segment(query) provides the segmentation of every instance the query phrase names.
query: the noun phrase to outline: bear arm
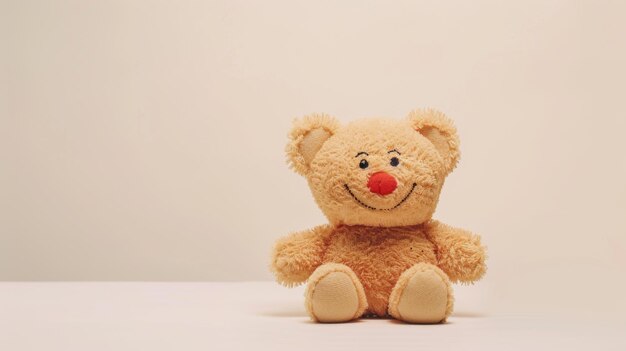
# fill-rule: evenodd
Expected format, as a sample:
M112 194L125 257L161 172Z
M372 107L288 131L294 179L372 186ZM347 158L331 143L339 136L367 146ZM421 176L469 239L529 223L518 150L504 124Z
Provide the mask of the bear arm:
M447 274L452 282L472 283L478 280L485 274L486 270L485 260L486 258L486 249L481 244L480 237L466 230L455 228L434 220L430 220L424 227L427 236L437 249L437 258L439 267Z
M278 282L289 287L296 286L306 281L313 272L322 262L323 255L328 245L327 240L331 233L333 228L329 225L322 225L309 230L294 233L280 239L276 243L272 252L271 265L271 269L275 276Z

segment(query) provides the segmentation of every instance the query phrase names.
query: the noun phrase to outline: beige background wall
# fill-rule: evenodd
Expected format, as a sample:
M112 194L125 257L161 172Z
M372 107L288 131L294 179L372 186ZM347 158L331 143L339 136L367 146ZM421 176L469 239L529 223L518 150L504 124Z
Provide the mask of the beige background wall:
M474 288L487 298L523 310L529 305L611 307L610 298L624 293L623 269L626 264L626 140L625 4L618 1L456 1L356 1L348 2L248 1L10 1L1 3L0 140L0 280L271 280L267 267L269 247L278 236L324 222L309 193L305 181L285 168L283 150L291 119L312 112L328 112L345 121L364 116L403 117L412 107L435 106L456 120L462 140L463 159L446 184L436 218L480 232L490 250L490 271L485 281Z

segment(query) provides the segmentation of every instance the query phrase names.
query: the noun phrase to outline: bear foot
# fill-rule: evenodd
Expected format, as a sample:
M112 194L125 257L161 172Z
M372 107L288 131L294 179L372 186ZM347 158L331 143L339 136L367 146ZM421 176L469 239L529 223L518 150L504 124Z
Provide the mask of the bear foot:
M402 273L391 293L389 300L389 313L395 318L410 323L432 324L444 322L453 310L453 295L449 280L446 274L437 267L433 265L425 263L418 263Z
M311 276L305 293L306 299L306 308L309 315L314 321L329 323L346 322L358 318L363 314L367 307L367 302L363 287L353 271L348 267L342 264L332 263L327 263L317 268Z

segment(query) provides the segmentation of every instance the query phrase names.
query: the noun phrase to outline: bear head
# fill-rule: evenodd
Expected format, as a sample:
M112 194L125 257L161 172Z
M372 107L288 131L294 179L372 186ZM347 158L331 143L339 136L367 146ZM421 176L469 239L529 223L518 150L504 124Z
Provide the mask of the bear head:
M334 118L327 115L311 115L295 121L287 148L288 162L295 171L306 177L313 195L318 205L332 224L379 226L385 227L415 225L428 221L434 213L445 178L455 167L459 158L459 142L454 123L443 114L434 110L415 110L405 120L381 119L361 119L343 126Z

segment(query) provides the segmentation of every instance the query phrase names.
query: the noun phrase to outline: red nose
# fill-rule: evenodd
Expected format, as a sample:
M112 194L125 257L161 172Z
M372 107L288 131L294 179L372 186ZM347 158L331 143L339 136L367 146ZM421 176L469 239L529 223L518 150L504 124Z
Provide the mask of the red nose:
M376 172L370 176L369 180L367 185L371 192L382 195L391 194L395 190L397 186L397 182L395 178L389 174L385 172Z

